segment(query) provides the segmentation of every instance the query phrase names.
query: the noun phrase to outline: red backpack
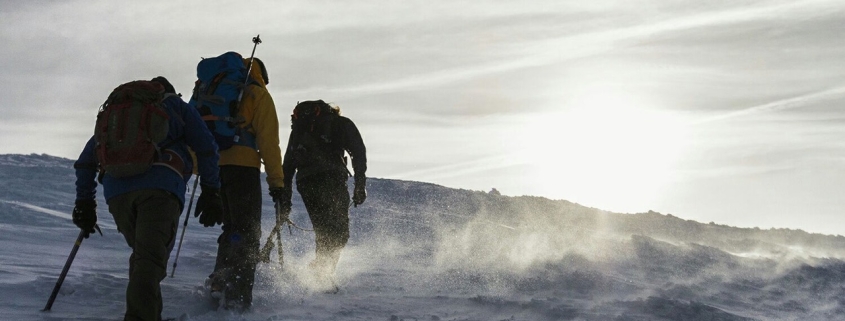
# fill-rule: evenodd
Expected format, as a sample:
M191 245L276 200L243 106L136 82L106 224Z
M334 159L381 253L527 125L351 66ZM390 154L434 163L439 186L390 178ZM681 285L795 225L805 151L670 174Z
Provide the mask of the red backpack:
M158 144L166 139L169 129L169 116L163 108L164 90L163 86L157 82L139 80L126 83L115 88L101 108L98 114L94 136L97 144L95 149L102 171L114 177L119 178L134 176L146 172L159 156Z

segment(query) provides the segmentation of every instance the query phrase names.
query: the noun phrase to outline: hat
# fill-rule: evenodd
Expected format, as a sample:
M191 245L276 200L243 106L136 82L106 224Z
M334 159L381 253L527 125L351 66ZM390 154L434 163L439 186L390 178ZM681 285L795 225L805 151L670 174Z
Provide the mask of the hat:
M167 79L161 76L157 76L159 77L156 77L151 80L152 82L156 82L160 84L164 87L165 93L174 93L175 95L175 90L174 88Z

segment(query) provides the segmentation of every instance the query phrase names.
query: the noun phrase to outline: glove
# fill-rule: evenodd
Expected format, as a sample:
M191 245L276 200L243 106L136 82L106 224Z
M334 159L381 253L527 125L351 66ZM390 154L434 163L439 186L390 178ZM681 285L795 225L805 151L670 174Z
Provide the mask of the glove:
M164 87L165 91L165 93L171 93L175 94L176 93L174 88L170 82L165 78L161 76L152 79L151 81L156 82L160 84Z
M273 200L275 204L276 213L277 217L277 222L285 222L289 219L289 215L291 211L292 203L291 201L292 197L292 190L287 187L272 187L269 189L269 193Z
M78 200L75 202L75 206L72 213L72 219L74 224L85 232L84 238L88 238L91 234L95 233L95 226L97 222L96 208L97 204L95 200L91 199L89 200Z
M223 224L223 203L218 188L206 186L202 186L202 191L196 205L194 216L199 218L199 222L205 227L211 227L217 224Z
M365 201L367 196L366 189L366 177L362 176L355 176L355 184L353 194L353 202L356 207L361 204Z

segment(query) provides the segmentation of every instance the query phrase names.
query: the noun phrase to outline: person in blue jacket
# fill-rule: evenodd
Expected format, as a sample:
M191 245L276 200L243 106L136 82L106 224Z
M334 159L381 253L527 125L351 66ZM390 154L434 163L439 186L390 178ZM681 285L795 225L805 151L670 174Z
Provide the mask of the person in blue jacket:
M169 115L169 128L166 146L161 146L160 161L154 163L144 174L123 178L113 177L107 173L100 174L104 196L118 229L132 250L129 267L129 282L127 288L125 320L161 320L162 302L160 283L165 277L168 258L175 242L178 223L185 202L186 186L193 171L193 163L188 148L194 151L197 157L197 170L202 191L196 205L195 216L200 216L200 222L207 227L222 223L223 207L219 192L220 185L218 163L219 159L218 148L212 135L196 110L192 108L177 95L172 85L163 77L156 77L151 81L160 83L165 89L164 109ZM72 216L74 223L83 230L86 238L94 232L97 220L95 196L100 165L96 153L96 143L93 136L88 142L74 165L76 176L76 201Z

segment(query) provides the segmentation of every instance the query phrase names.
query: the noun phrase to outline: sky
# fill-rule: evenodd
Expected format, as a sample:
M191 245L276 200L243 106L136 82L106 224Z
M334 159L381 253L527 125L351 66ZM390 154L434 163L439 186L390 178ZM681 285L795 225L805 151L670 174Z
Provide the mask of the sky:
M286 142L288 115L298 100L322 99L336 105L359 126L368 148L368 176L429 182L456 188L488 191L494 188L506 195L537 195L621 213L655 211L693 220L746 227L803 229L814 233L845 234L845 153L845 113L841 107L845 101L845 39L839 34L845 25L845 4L840 1L392 1L255 1L247 3L224 1L0 1L0 83L5 89L0 101L0 153L42 153L75 159L91 133L97 110L113 88L127 81L165 76L189 99L198 60L233 50L249 56L255 34L263 40L255 52L269 69L269 90L274 99Z

